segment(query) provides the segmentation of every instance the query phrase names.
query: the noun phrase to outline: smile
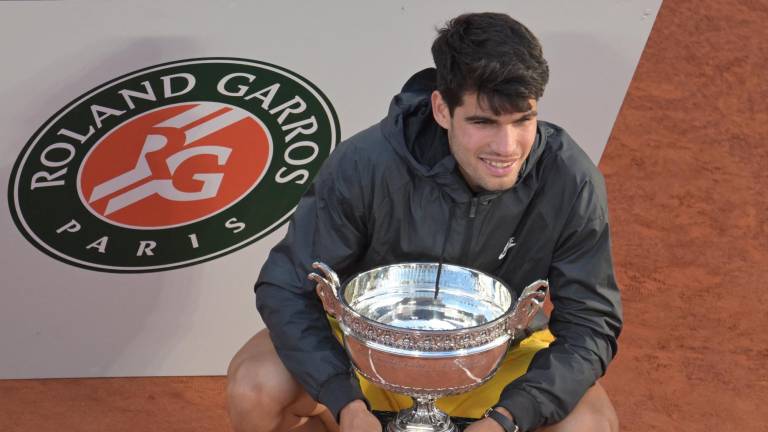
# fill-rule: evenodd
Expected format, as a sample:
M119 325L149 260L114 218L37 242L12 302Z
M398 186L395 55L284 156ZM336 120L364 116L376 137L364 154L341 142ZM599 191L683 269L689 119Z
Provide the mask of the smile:
M512 166L517 161L495 161L481 158L482 161L488 165L495 168L502 169L507 168Z

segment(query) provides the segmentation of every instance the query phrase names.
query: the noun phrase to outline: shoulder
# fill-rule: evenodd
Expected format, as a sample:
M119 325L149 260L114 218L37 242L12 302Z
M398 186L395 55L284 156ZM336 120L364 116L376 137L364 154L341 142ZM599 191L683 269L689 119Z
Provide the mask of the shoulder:
M405 168L404 163L391 144L383 134L381 125L377 123L355 134L341 142L331 154L323 167L326 174L339 180L351 181L356 179L358 181L374 180L378 177L390 174L394 171Z
M598 177L602 177L594 163L584 151L568 133L565 129L553 123L540 121L539 124L540 129L545 138L545 145L543 151L542 157L563 175L573 178L576 181L582 181Z
M323 165L315 181L316 188L323 190L333 190L338 195L347 199L369 201L376 190L395 178L402 178L402 172L405 168L401 158L394 150L392 146L383 135L379 124L375 124L359 132L339 143Z
M539 125L541 132L544 136L544 146L541 159L546 170L544 175L555 180L575 183L580 185L586 182L592 182L603 183L603 177L594 163L584 151L568 133L564 128L552 123L540 121Z
M605 213L607 198L604 179L596 165L570 135L561 127L552 123L540 121L539 125L541 132L544 136L544 147L541 158L540 171L541 177L551 188L558 189L563 197L571 197L565 201L573 202L580 200L586 200L590 202L592 207L600 213Z

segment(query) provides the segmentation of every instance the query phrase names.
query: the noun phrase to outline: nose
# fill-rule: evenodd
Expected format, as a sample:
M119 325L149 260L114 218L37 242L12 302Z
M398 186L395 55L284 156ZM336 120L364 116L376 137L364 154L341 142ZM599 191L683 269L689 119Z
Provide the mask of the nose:
M518 147L518 142L520 131L513 125L500 125L498 128L497 133L493 141L492 150L500 156L511 158L519 156Z

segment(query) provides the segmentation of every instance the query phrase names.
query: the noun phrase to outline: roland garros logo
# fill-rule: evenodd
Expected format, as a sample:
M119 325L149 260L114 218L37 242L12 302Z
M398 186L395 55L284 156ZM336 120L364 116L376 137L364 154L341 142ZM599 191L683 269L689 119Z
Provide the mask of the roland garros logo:
M29 241L45 253L64 262L89 269L114 272L144 272L176 268L209 260L236 250L263 237L285 223L320 166L339 140L338 121L329 100L311 83L295 73L275 65L244 59L209 58L180 61L148 68L123 76L96 88L61 109L34 134L15 163L9 187L9 202L16 225Z

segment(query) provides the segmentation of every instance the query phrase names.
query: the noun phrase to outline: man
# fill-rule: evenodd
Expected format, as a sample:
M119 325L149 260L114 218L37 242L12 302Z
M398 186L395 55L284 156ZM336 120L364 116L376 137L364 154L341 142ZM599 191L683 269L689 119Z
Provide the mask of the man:
M616 341L622 324L620 300L611 262L605 188L600 173L562 128L537 120L537 105L548 79L548 68L538 41L525 26L505 15L488 13L460 15L440 30L431 50L437 67L413 76L393 100L385 120L349 139L333 153L298 206L285 239L272 250L256 285L257 306L268 329L255 335L235 356L229 370L230 416L237 431L379 431L382 427L368 409L402 409L401 400L357 378L316 297L314 285L306 279L314 260L324 261L344 278L373 267L407 261L442 261L475 268L500 278L517 291L538 278L549 278L553 308L547 329L531 328L531 336L510 351L495 378L471 393L438 401L450 415L479 418L466 431L617 431L619 426L611 402L596 380L603 375L617 348ZM486 408L493 408L497 414L481 417Z

